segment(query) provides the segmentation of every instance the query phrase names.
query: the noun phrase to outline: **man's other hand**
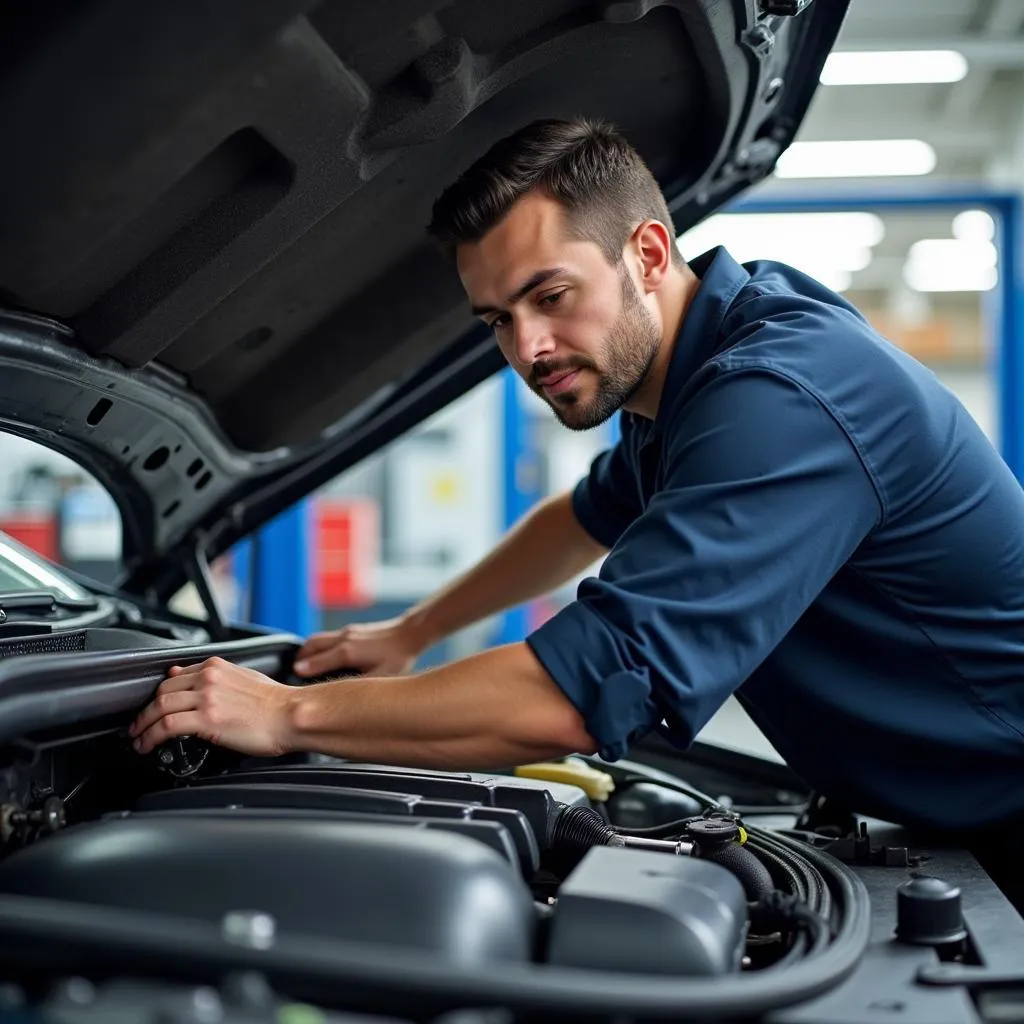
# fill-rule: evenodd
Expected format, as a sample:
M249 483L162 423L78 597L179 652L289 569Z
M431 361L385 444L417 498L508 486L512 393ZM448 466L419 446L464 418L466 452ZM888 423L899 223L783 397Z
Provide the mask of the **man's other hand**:
M411 669L423 646L411 629L401 618L374 623L352 624L338 630L316 634L308 638L296 656L294 671L296 675L307 678L344 670L375 676L390 676L403 675Z
M196 665L172 668L168 677L158 688L153 700L138 716L130 729L136 751L144 754L171 738L186 735L194 736L251 756L273 757L287 752L292 708L297 688L280 684L255 671L237 666L218 657Z

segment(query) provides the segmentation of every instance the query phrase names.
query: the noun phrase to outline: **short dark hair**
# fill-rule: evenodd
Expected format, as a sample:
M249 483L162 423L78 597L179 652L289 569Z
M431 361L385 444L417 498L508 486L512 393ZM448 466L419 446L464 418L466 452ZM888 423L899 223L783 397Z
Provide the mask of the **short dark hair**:
M535 121L495 144L436 199L428 232L448 253L461 244L478 241L502 219L522 196L536 190L547 194L564 206L572 235L596 242L612 265L618 264L628 237L637 225L648 219L658 220L674 233L672 218L657 181L634 147L608 123L581 118L567 120L549 119ZM685 262L674 244L671 258L678 267Z

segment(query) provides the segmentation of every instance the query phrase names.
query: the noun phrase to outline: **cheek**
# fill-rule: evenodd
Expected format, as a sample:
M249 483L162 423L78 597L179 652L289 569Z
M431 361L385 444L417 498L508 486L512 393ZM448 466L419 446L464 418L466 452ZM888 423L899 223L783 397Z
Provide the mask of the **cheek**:
M499 350L507 362L514 364L518 361L515 358L514 347L511 338L502 338L495 335Z
M563 350L586 356L599 361L606 346L606 342L615 325L616 319L605 309L591 309L561 326L561 330L556 331L556 336Z
M622 311L617 290L607 289L588 302L580 304L574 315L570 328L580 341L584 340L589 344L600 344L614 328Z

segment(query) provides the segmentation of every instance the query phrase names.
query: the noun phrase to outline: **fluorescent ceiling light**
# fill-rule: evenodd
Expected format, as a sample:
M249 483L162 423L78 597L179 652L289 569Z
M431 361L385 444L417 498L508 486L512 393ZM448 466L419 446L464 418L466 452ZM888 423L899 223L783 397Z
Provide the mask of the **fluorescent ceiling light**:
M913 139L795 142L781 155L774 174L781 178L824 178L901 176L930 174L936 166L935 150L925 141Z
M998 281L997 252L993 242L982 240L952 239L923 239L911 245L903 271L903 277L908 286L919 292L967 292L992 290Z
M771 260L781 262L805 273L836 291L844 291L850 287L852 273L865 268L872 260L872 248L883 239L885 232L883 220L873 212L844 212L744 214L717 214L702 222L681 237L678 244L685 257L692 258L717 246L724 246L734 258L743 263L759 260Z
M885 51L833 52L828 57L820 77L821 85L928 84L958 82L966 76L968 69L967 61L961 53L951 50L922 50L900 51Z
M990 242L994 240L995 234L995 223L991 215L984 210L977 209L964 211L956 216L952 222L952 233L954 238L967 241L977 241Z
M832 251L865 250L879 244L885 235L884 223L878 215L868 212L845 212L742 214L717 214L700 223L682 236L683 245L692 256L718 245L747 249L766 248L776 252L781 248L811 249L823 246ZM749 258L764 258L763 252Z

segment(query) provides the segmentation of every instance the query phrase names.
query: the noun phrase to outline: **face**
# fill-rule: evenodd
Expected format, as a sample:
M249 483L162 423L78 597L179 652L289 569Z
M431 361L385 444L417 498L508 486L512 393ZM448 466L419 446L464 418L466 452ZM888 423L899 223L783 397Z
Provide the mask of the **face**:
M458 271L476 314L492 327L504 356L535 393L547 401L561 422L572 430L584 430L599 425L628 402L645 380L660 346L660 330L623 263L614 268L595 242L576 239L568 234L563 209L555 200L539 195L528 195L519 200L506 217L479 242L458 247Z

